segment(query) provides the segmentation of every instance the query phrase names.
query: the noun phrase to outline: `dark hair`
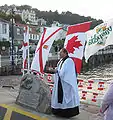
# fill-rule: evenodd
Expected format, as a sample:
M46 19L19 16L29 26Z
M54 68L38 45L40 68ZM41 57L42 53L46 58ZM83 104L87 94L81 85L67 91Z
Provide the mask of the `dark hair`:
M68 55L68 51L64 48L62 48L62 51Z

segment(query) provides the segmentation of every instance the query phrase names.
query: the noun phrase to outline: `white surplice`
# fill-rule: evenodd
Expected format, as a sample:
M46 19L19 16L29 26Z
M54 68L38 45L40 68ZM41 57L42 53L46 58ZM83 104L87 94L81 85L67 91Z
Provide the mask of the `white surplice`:
M71 58L67 58L64 62L63 65L61 61L60 63L57 67L58 73L55 74L54 79L54 85L52 93L51 107L56 109L59 108L64 109L68 108L72 108L80 105L79 95L78 91L77 78L76 74L75 67L73 60ZM60 103L58 103L58 99L57 95L58 89L58 74L59 72L59 76L60 76L63 89L63 100L62 104ZM62 65L61 69L60 70L61 63Z

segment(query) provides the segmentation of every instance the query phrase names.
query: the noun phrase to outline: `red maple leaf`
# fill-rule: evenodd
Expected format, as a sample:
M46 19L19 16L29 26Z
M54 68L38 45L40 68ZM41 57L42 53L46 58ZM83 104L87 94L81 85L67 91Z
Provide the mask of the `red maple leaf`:
M75 49L73 48L78 48L83 45L80 43L82 41L78 41L78 36L75 36L73 37L69 40L68 41L67 47L66 48L69 53L74 53Z

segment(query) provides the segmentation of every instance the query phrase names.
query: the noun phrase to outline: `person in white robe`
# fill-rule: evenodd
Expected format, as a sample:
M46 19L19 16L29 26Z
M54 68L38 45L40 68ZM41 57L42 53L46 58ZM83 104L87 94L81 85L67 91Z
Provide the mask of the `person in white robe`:
M72 117L79 114L79 107L80 103L78 90L77 79L74 61L69 57L68 58L68 53L66 49L64 48L63 47L60 51L60 58L61 58L59 62L58 61L57 69L55 71L54 82L54 86L52 91L52 95L51 102L52 113L58 116L65 117L67 118Z

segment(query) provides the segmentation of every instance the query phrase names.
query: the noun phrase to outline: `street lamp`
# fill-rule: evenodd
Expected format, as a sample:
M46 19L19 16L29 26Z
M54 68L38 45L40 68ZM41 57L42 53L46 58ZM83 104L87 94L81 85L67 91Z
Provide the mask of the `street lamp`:
M14 9L12 7L11 12L12 17L11 22L11 30L12 28L11 35L11 39L12 37L11 42L11 60L12 70L13 73L14 69L14 21L13 23L14 15Z

